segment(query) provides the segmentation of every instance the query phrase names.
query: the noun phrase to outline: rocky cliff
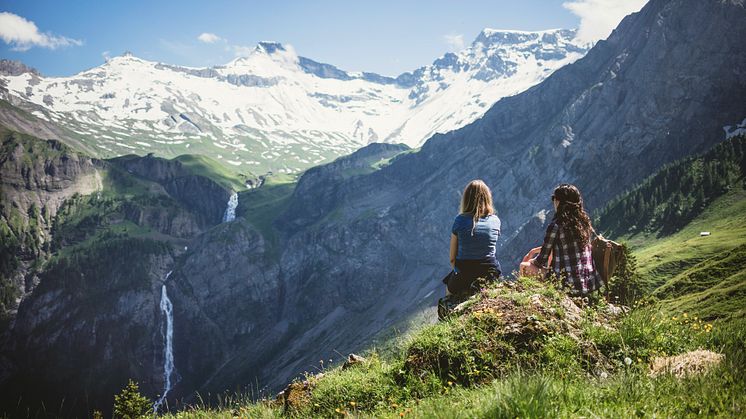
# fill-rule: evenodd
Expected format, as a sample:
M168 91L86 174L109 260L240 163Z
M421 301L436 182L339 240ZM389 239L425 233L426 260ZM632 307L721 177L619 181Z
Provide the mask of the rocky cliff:
M57 140L40 141L0 127L0 138L2 142L0 153L0 224L3 255L0 270L0 282L3 291L0 306L0 317L13 314L21 298L32 290L38 279L28 273L31 264L48 254L53 220L64 201L77 194L90 194L101 189L103 163L72 151Z
M1 409L12 416L19 411L5 409L21 397L23 406L35 407L64 400L67 406L54 415L79 415L90 411L90 402L105 408L111 396L131 377L137 377L148 391L155 394L163 389L163 314L159 308L163 285L176 260L188 249L192 239L221 222L231 192L208 167L186 166L180 162L148 157L135 157L114 161L95 160L73 151L56 140L43 140L2 128L0 229L2 250L0 360Z

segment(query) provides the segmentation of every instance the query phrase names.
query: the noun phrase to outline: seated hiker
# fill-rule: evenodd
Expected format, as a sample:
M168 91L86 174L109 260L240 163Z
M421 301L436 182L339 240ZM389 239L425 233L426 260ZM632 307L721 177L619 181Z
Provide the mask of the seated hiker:
M477 278L486 281L494 281L499 278L501 272L499 263L496 258L496 243L499 236L501 223L494 210L491 191L482 180L473 180L466 187L463 193L460 208L460 214L456 216L451 230L450 259L453 271L447 278L446 283L448 293L461 294L475 291Z
M564 285L570 288L577 294L586 294L601 288L603 281L593 262L591 240L593 231L590 219L583 207L583 202L579 189L573 185L567 184L561 184L555 190L551 197L555 210L555 215L547 228L545 238L538 255L530 260L530 264L524 267L526 274L537 274L556 275ZM549 263L550 254L553 254L551 267Z

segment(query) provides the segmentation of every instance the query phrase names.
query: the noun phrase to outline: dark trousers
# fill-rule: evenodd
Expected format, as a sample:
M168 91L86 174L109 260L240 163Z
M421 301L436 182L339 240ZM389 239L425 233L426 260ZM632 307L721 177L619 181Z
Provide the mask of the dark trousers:
M478 285L480 281L489 282L498 280L501 274L500 263L494 258L488 258L476 260L456 260L456 269L444 279L449 291L453 294L470 293L478 291Z

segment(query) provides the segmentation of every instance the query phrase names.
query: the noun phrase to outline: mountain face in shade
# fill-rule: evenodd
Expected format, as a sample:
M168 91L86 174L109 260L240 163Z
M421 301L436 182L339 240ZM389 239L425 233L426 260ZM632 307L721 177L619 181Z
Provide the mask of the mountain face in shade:
M440 280L448 271L448 236L463 187L474 178L484 179L491 188L503 227L497 256L508 274L528 248L539 243L551 209L550 194L559 182L573 182L581 188L590 211L668 162L710 148L739 126L746 116L746 11L740 1L651 0L641 11L625 18L607 40L599 42L582 58L556 72L521 94L501 99L479 119L457 130L431 137L418 151L390 144L371 144L335 162L306 171L290 196L272 196L263 215L270 224L259 225L255 214L263 209L251 200L274 193L267 185L240 195L236 220L200 230L178 252L161 247L143 248L118 272L99 272L89 289L54 280L53 273L41 273L42 283L22 302L9 337L13 358L3 364L21 366L15 381L6 374L5 386L30 385L22 377L39 377L35 383L91 395L91 386L75 380L83 366L119 361L150 395L163 388L156 365L161 365L158 305L164 272L173 271L166 284L173 307L173 357L179 379L170 394L176 397L217 392L257 382L273 390L324 360L367 346L376 335L423 312L433 318L435 302L444 290ZM408 86L410 92L439 81L436 70L381 81L381 86ZM365 75L343 74L330 67L306 63L308 71L336 82L366 82ZM113 303L68 319L47 313L64 313L99 294ZM118 319L134 318L139 329L128 332L126 341L94 325L106 319L114 328ZM444 57L437 66L455 74L464 71L466 59L458 54ZM271 85L273 75L256 73L240 83ZM280 54L293 62L284 46L262 46L262 54ZM125 269L145 273L134 286L120 272ZM434 89L422 89L409 100L427 102ZM518 36L487 32L482 36L507 42ZM97 266L94 258L82 255L76 262L82 266ZM491 62L494 71L510 71L510 64ZM86 382L93 383L107 371L95 370ZM480 77L490 81L494 73L485 70ZM140 298L126 300L134 287ZM133 347L136 361L126 363ZM96 339L84 339L97 329ZM44 316L36 314L47 304Z
M395 78L364 72L350 72L297 55L292 46L267 42L259 43L251 53L221 66L206 68L190 68L147 61L128 53L111 59L105 64L69 77L45 77L19 63L0 62L0 96L40 118L67 128L70 141L84 142L98 156L109 157L133 153L143 155L151 152L168 157L186 153L208 154L238 171L263 172L295 172L349 153L371 142L403 143L416 147L433 134L459 128L481 116L491 105L502 97L518 93L539 82L558 68L583 56L588 48L574 43L575 30L554 30L539 32L498 31L485 29L471 46L457 53L448 53L431 64Z

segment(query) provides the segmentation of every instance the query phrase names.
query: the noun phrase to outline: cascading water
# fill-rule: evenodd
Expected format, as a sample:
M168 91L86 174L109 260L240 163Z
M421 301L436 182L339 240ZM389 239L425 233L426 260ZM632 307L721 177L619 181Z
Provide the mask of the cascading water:
M162 287L162 294L160 304L161 311L164 315L165 324L164 343L164 364L163 368L164 382L164 388L163 393L160 398L156 401L153 407L154 413L157 413L159 408L165 401L168 393L172 387L171 378L174 372L173 341L173 306L167 294L166 282L173 271L169 271L166 275Z
M223 219L223 222L229 222L235 220L235 213L238 203L238 196L236 192L233 192L230 197L227 204Z

